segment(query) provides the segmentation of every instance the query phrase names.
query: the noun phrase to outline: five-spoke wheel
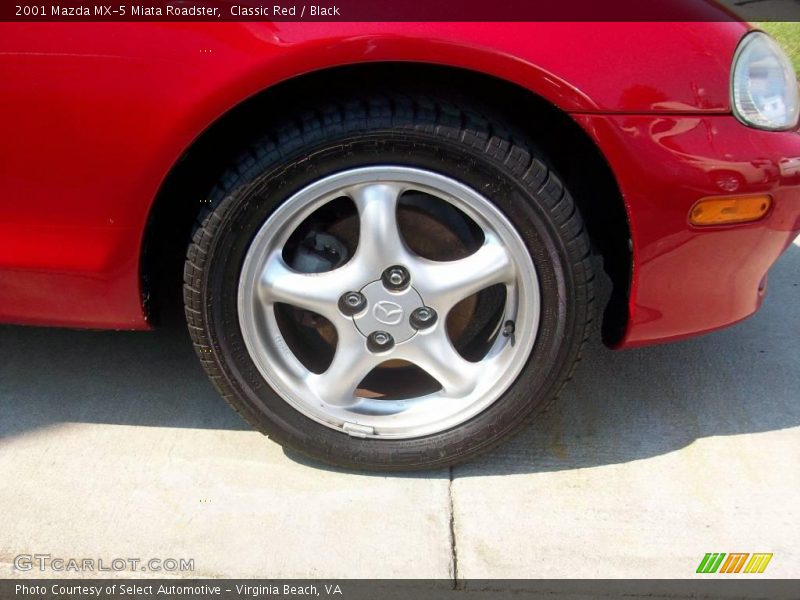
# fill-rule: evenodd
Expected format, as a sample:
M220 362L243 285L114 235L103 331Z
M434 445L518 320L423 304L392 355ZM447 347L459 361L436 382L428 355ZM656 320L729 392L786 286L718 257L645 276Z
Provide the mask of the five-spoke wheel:
M373 166L343 171L315 182L294 194L270 217L257 234L244 261L239 287L239 320L247 347L265 379L295 408L314 420L354 436L408 438L443 431L469 419L502 395L524 366L535 340L539 314L539 293L535 267L518 233L494 205L471 188L431 171L395 166ZM476 251L458 260L436 261L415 254L404 240L397 216L402 196L413 194L448 204L473 224L480 240ZM292 268L284 258L286 245L309 216L342 197L353 201L359 222L356 252L342 265L324 272L304 273ZM505 303L495 316L494 335L481 356L470 361L454 346L446 321L454 306L493 286L502 286ZM284 338L274 309L280 303L324 317L335 329L337 339L332 359L322 373L315 373L292 352ZM412 397L392 389L395 368L379 368L388 361L402 361L417 368L438 383L440 389ZM375 370L389 380L378 398L361 384ZM502 323L515 322L517 344L502 334ZM410 382L404 380L397 385L407 391Z

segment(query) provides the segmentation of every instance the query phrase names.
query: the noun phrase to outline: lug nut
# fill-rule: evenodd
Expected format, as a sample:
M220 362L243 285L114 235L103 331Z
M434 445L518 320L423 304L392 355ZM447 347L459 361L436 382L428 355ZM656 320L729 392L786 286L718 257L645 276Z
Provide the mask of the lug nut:
M394 340L389 333L382 331L375 331L368 336L367 341L367 347L371 352L375 353L388 351L394 347Z
M385 287L390 290L397 291L405 289L410 284L410 275L407 269L399 265L395 265L386 269L382 275L382 282Z
M437 322L437 314L435 310L429 307L424 306L416 309L410 314L410 323L413 328L417 330L429 328Z
M339 300L338 305L341 312L348 316L352 316L361 312L367 306L367 300L360 292L350 291L342 295Z

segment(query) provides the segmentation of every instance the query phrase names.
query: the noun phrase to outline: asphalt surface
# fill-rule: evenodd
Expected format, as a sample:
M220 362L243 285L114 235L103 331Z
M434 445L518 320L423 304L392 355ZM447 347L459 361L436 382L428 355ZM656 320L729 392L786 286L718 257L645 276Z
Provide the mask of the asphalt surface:
M344 472L308 463L250 430L219 398L198 366L184 330L176 326L152 333L90 332L14 327L0 329L0 577L76 575L71 573L14 570L15 556L46 553L56 558L194 559L194 571L171 574L194 577L638 577L690 578L706 552L769 552L775 554L763 577L800 577L800 369L797 335L800 330L800 240L794 243L771 272L768 298L758 315L730 329L682 343L616 353L593 343L558 405L518 438L475 463L427 474L383 476ZM164 575L136 570L136 576Z

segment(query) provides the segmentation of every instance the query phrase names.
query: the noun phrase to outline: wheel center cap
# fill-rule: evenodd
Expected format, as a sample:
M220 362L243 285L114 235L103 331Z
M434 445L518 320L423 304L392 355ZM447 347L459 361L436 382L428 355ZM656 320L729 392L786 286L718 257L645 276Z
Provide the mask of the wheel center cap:
M395 343L401 343L413 337L416 331L410 324L409 318L414 310L423 306L423 301L419 293L411 286L399 291L388 290L381 281L373 281L360 290L367 302L367 309L353 317L354 324L361 334L366 337L376 331L384 331L390 334L394 339Z

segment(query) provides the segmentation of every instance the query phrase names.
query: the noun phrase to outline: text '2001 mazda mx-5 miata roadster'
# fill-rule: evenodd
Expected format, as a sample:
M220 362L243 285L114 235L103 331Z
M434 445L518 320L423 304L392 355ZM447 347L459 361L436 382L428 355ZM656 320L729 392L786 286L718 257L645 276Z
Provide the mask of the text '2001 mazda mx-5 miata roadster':
M420 469L452 464L495 446L540 413L567 382L590 334L623 348L682 338L733 324L756 311L766 290L768 269L800 231L800 146L797 79L786 56L769 36L729 17L718 22L648 23L0 23L0 204L0 322L108 329L150 329L171 294L180 295L199 360L222 395L251 425L278 442L329 463L365 469Z

